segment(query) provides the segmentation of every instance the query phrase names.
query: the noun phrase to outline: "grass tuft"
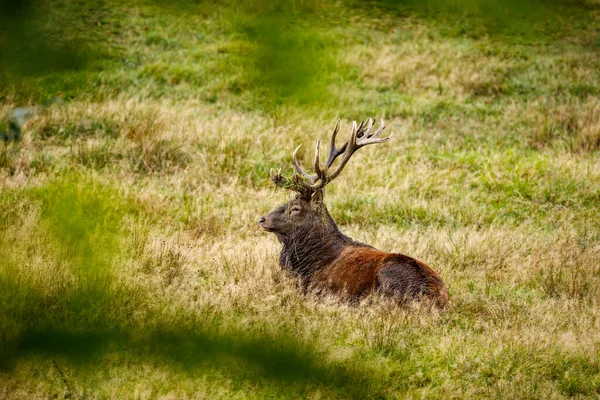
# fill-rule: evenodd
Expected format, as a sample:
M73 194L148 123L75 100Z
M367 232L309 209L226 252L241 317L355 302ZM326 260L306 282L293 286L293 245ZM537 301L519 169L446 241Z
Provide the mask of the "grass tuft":
M531 140L535 146L544 146L556 144L575 152L591 152L600 150L600 101L595 97L590 96L582 100L576 98L572 98L560 104L547 103L542 105Z
M600 248L594 239L568 236L550 248L544 256L537 260L539 270L538 279L545 293L550 297L574 300L585 304L589 303L596 304L600 299Z

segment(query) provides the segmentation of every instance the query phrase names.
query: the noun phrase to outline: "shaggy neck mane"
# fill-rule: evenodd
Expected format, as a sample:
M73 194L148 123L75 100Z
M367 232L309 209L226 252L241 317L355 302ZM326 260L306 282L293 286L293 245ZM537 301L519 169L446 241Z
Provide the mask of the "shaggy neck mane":
M330 263L339 256L345 246L354 241L341 233L325 208L322 220L303 226L298 226L289 236L277 235L283 246L280 255L279 262L282 267L297 273L303 277L307 277Z

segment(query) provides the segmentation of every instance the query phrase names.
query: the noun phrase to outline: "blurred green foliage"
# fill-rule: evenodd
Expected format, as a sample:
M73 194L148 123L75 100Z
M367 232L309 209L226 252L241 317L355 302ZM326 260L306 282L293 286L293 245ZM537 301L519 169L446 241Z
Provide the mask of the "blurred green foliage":
M85 310L90 321L106 318L106 306L114 294L112 267L121 254L122 242L122 221L127 212L125 203L116 192L95 182L66 177L13 198L8 195L0 205L0 216L6 223L0 236L0 251L4 256L0 262L0 302L3 306L1 311L12 318L21 315L20 319L25 322L32 322L37 325L65 315ZM37 276L41 271L32 270L25 274L17 273L20 265L25 264L32 253L48 260L42 264L49 268L54 268L57 280L69 275L70 287L55 286L53 282L47 282L43 288L38 285ZM32 199L40 203L39 227L43 240L34 241L28 236L21 236L18 226L24 204L28 204ZM27 256L20 253L19 242L29 242ZM56 307L63 309L55 315ZM46 308L52 304L54 308Z
M90 179L66 176L27 192L9 194L0 201L0 251L4 256L0 261L0 372L11 371L18 360L31 354L57 356L86 365L98 362L108 348L149 360L167 363L184 370L215 370L233 377L257 381L299 383L309 388L317 383L344 394L345 398L364 398L369 391L370 379L340 363L324 363L317 349L311 344L300 341L285 329L266 335L264 328L220 327L221 316L216 312L200 322L195 314L182 310L173 313L172 304L156 303L156 299L125 286L114 278L113 270L122 258L129 231L125 221L136 212L126 199L109 186ZM18 225L24 222L23 204L39 204L39 228L47 235L41 240L37 237L24 246L15 244L15 239L26 241L33 238L20 236ZM20 265L38 257L49 257L45 264L54 265L57 280L40 282L40 271L20 272ZM160 309L168 310L166 319L162 318ZM60 281L70 281L71 285L59 286ZM27 256L18 253L27 248Z
M122 221L126 211L126 207L119 194L107 187L92 181L88 182L70 178L53 183L38 191L37 195L42 201L42 222L55 246L69 260L74 273L81 278L80 284L87 290L97 291L110 282L112 265L114 261L120 255L120 236L122 229Z
M244 33L253 46L249 54L248 71L252 87L260 88L264 96L275 104L280 104L287 101L303 104L314 102L324 102L327 98L327 84L335 67L336 46L325 35L326 25L319 19L319 14L326 5L315 2L292 0L272 1L240 2L229 11L235 13L232 19L235 28Z
M159 13L194 15L201 19L219 17L223 34L245 41L245 46L232 46L228 51L236 54L228 59L232 67L243 70L245 76L231 83L230 91L235 95L250 93L259 107L271 112L283 104L324 106L329 101L335 102L331 89L337 80L348 80L347 71L337 54L339 47L333 34L345 9L351 8L394 17L410 17L443 20L446 34L474 37L494 34L497 38L540 40L569 32L570 24L587 24L580 10L593 6L582 0L562 0L547 2L536 0L498 2L490 0L365 0L347 0L343 2L304 0L244 1L236 0L176 1L153 0L150 5ZM0 98L8 96L17 101L38 101L55 97L59 92L67 97L88 95L90 87L102 85L106 78L98 79L107 62L122 62L118 38L122 38L125 15L102 0L87 2L64 0L53 2L3 0L0 4ZM165 38L148 36L146 45L164 42ZM199 39L197 46L202 47L208 44ZM571 17L576 9L578 18ZM216 77L206 76L206 82ZM149 5L141 1L140 7Z
M347 0L347 4L354 7L378 8L387 13L402 16L415 16L421 18L442 20L446 22L446 26L448 34L462 35L470 37L478 37L484 35L493 35L498 39L511 40L523 38L529 40L541 40L563 34L573 22L583 23L590 22L581 19L582 14L578 12L578 21L571 18L573 12L595 6L584 0L555 0L551 1L535 0L507 0L503 1L485 0Z
M69 90L74 85L83 87L85 83L72 74L78 71L82 71L91 66L95 60L100 59L101 52L98 46L94 47L89 41L89 33L84 30L78 30L81 23L81 13L87 8L69 1L43 2L32 0L1 0L0 5L0 99L9 96L13 99L27 101L30 96L35 96L41 100L53 97L65 90ZM38 85L47 80L42 88Z

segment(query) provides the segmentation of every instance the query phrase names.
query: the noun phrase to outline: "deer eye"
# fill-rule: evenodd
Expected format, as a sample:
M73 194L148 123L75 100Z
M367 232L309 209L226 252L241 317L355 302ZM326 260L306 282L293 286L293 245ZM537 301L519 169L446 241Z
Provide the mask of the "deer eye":
M301 207L296 205L291 208L291 213L299 213L301 211Z

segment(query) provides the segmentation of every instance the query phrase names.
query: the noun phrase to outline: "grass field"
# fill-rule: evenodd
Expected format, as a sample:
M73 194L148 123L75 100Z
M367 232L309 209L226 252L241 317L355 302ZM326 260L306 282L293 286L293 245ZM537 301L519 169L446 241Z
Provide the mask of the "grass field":
M21 106L39 107L23 127L23 140L0 142L0 398L358 398L598 398L600 394L600 9L599 1L509 2L501 10L492 1L368 2L202 2L195 4L135 0L130 2L60 0L32 2L32 8L15 15L32 23L16 25L0 20L0 118ZM452 302L445 312L398 307L385 299L370 297L356 305L300 292L295 281L279 269L277 238L258 229L257 219L293 196L268 182L271 167L292 174L292 149L301 144L302 165L309 165L316 139L328 140L337 118L342 120L340 139L349 133L352 119L384 118L394 137L384 145L367 147L355 155L341 176L327 188L325 203L344 233L381 249L416 256L437 270L449 287ZM31 48L10 35L23 33Z

